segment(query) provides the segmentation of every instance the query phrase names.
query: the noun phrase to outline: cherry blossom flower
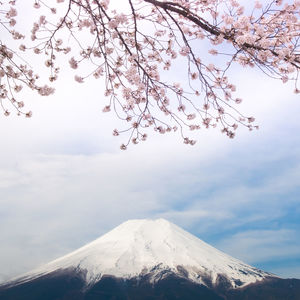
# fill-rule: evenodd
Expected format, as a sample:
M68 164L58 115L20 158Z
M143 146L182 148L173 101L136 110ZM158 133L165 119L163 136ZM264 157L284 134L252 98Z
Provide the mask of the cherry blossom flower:
M74 78L76 82L77 81L79 83L83 83L84 81L82 77L77 75L76 74Z
M75 75L75 81L82 83L92 77L103 80L105 86L103 93L108 99L109 105L104 106L103 112L114 112L124 123L125 129L114 129L113 136L128 135L127 141L120 147L125 150L130 143L136 144L146 139L148 134L140 131L152 129L162 134L177 130L182 137L185 144L192 145L196 142L185 135L185 129L194 131L201 127L210 128L218 127L230 138L234 138L237 128L244 126L250 130L257 127L254 117L246 116L235 107L243 101L238 94L238 88L233 81L229 71L234 64L239 68L258 68L268 75L285 83L291 81L295 84L295 93L299 93L298 76L300 65L299 15L300 0L282 1L270 1L269 5L263 5L258 0L254 2L250 15L238 0L219 1L185 0L167 1L124 1L124 10L117 8L113 9L109 0L89 1L71 1L66 5L60 5L64 0L51 1L47 0L31 2L42 13L33 24L29 35L26 39L23 30L15 30L19 15L15 1L4 0L1 4L2 27L13 41L2 41L0 45L0 96L3 106L3 112L7 116L12 107L19 115L32 116L22 111L26 100L22 101L14 94L22 93L25 88L31 89L43 96L54 94L54 88L39 83L43 78L47 78L53 83L59 80L61 56L65 59L71 69L80 69L82 76ZM34 60L29 63L23 57L29 50L40 56L46 64L47 77L35 74ZM177 74L181 83L172 83ZM207 51L210 55L203 54L203 48Z
M78 67L78 63L74 58L73 56L69 61L70 67L73 69L77 69Z
M109 105L107 106L105 106L102 111L105 112L109 112L111 110Z

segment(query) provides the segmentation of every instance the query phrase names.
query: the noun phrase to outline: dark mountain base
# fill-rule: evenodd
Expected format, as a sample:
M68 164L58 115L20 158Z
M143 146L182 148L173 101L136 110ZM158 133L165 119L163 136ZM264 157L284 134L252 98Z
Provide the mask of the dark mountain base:
M84 287L84 281L81 276L74 276L74 273L65 272L61 273L56 271L55 273L35 279L31 281L13 286L0 286L0 299L3 300L72 300L80 300L84 299L82 290Z
M245 288L225 291L224 288L215 290L192 282L186 279L171 274L161 279L156 284L151 284L147 276L136 279L126 280L105 276L98 282L89 288L84 285L84 274L78 274L74 277L74 272L60 273L56 273L35 279L31 281L13 286L0 286L0 299L3 300L173 300L177 299L188 300L289 300L300 300L300 280L292 279L282 279L272 278L259 283L250 285Z
M159 281L154 285L150 284L148 280L143 279L138 281L134 279L125 281L123 280L117 280L111 277L104 278L86 293L84 300L108 299L129 300L167 300L182 299L197 300L201 299L210 300L222 300L223 298L218 295L213 291L202 285L195 284L183 278L176 277L171 275L166 278Z
M231 290L226 293L227 299L234 300L248 300L252 299L259 300L300 300L300 279L288 279L270 278L258 283L247 286L245 288L236 290Z
M202 300L222 300L223 298L218 295L213 291L202 285L195 284L189 280L171 275L165 278L160 280L154 285L150 283L147 277L138 279L124 280L108 276L104 276L101 280L91 287L88 288L84 286L84 281L81 275L75 277L68 274L55 274L50 276L46 276L15 286L4 286L0 287L0 299L3 300L159 300L172 300L177 299Z

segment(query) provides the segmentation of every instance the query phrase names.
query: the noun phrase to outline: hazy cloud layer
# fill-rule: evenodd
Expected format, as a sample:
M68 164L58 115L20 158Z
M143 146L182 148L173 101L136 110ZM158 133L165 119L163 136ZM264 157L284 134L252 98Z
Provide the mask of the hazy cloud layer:
M23 272L66 253L92 240L125 220L133 218L164 217L183 227L228 253L249 263L258 264L265 260L296 256L300 252L299 244L295 243L299 222L289 223L289 210L299 206L298 198L300 165L299 160L299 145L288 152L282 152L276 139L270 138L260 142L272 145L272 153L266 150L253 157L253 152L263 148L262 144L250 145L244 149L248 142L243 138L232 148L226 139L218 143L223 151L216 151L217 139L213 136L204 145L191 149L178 145L175 152L171 150L175 145L157 147L152 145L132 149L127 152L106 153L94 155L49 155L41 154L18 160L17 164L11 162L10 166L1 169L0 176L1 199L0 220L0 264L4 278Z
M124 221L134 218L149 218L164 217L190 231L206 241L236 257L283 276L300 276L299 270L295 266L300 254L299 238L300 220L299 200L300 188L300 142L298 138L300 106L299 100L289 91L294 88L270 80L252 71L235 70L234 79L238 87L238 92L245 100L240 108L248 114L255 115L262 129L252 132L242 129L235 140L229 140L216 130L203 130L198 133L196 146L190 147L181 144L180 136L174 135L167 137L150 135L149 141L121 153L118 146L125 140L111 137L112 130L117 127L113 115L100 113L104 102L102 85L94 81L83 86L66 79L59 83L55 96L46 99L28 96L32 101L28 104L35 114L31 120L14 117L0 119L1 149L0 166L0 281L19 274L77 248L94 239Z

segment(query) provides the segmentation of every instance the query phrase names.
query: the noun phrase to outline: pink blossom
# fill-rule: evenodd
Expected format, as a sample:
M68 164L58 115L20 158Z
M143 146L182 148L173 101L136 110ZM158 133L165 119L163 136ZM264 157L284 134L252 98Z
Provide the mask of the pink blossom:
M77 81L79 83L83 83L84 82L83 77L81 77L77 75L76 74L74 78L76 82Z
M19 92L22 90L22 85L17 85L14 87L14 91Z
M212 55L217 55L218 53L218 51L214 49L210 49L208 52Z
M74 69L77 69L78 67L78 63L74 58L73 56L69 61L70 67Z
M125 14L121 13L122 14L116 15L115 19L116 17L117 22L123 24L127 22L128 20L127 16Z
M18 101L20 102L17 102L18 107L20 108L24 107L24 102L22 101Z
M114 129L113 132L113 136L118 136L119 134L118 130L116 129Z
M235 133L231 131L229 131L228 130L227 135L230 139L233 139L235 137Z
M262 4L258 1L256 1L255 4L254 8L255 7L257 9L258 9L262 8Z
M46 77L51 81L56 81L59 71L57 66L62 59L58 56L70 53L71 47L63 47L64 41L58 38L66 31L70 33L70 43L73 54L66 58L71 69L78 69L80 64L85 67L86 77L75 76L75 81L83 83L86 78L103 76L104 84L103 92L110 104L103 108L104 113L113 109L120 118L129 122L122 131L113 130L113 135L128 134L127 142L120 147L126 149L130 141L135 144L147 137L138 130L149 127L161 134L180 128L180 134L184 136L184 130L199 130L202 121L206 128L229 126L222 129L229 138L234 138L234 132L241 122L251 130L256 127L250 124L256 120L252 117L246 119L230 102L239 104L242 100L233 95L237 88L230 81L230 69L235 63L247 67L259 67L263 72L281 79L284 84L290 79L297 81L297 71L299 64L299 16L300 0L286 1L271 1L270 6L261 4L258 0L252 2L254 9L250 15L244 13L244 8L238 0L218 1L220 0L194 1L176 0L176 7L202 21L210 30L198 26L184 13L178 11L175 23L168 13L162 15L159 6L148 2L146 9L142 0L131 1L135 14L129 9L124 13L117 7L109 7L110 0L69 1L59 16L49 16L49 24L44 16L38 16L28 37L36 42L32 46L18 45L20 51L5 46L6 40L0 45L0 98L9 100L20 114L25 114L18 109L24 106L24 101L12 100L15 93L21 91L22 86L31 88L43 96L51 95L55 90L49 86L37 86L39 76L33 73L20 52L32 48L34 53L42 55L49 72ZM2 13L6 19L3 24L14 26L16 22L17 10L10 6L4 7ZM55 5L39 0L33 0L35 8L43 7L47 13L56 13ZM174 71L182 72L182 84L172 84L174 76L165 71L171 70L171 60ZM22 31L18 32L10 28L10 37L17 40L24 38ZM193 145L195 141L184 137L184 143ZM207 54L218 55L218 59L212 59ZM10 0L7 5L15 5L15 0ZM63 0L57 0L56 3L67 2ZM297 87L294 92L300 93Z
M179 52L182 56L187 56L189 54L190 50L188 46L184 46L184 48L183 46Z
M11 18L9 21L9 25L12 27L16 25L16 20Z
M189 144L189 140L186 136L183 141L185 144Z
M45 61L45 65L48 67L54 66L53 65L53 63L51 59L49 59Z
M194 80L198 78L198 73L194 72L191 74L191 78Z
M28 111L30 112L27 112L25 116L28 118L31 118L32 116L32 111Z
M223 107L219 107L218 110L219 114L224 114L225 111Z
M210 105L208 104L204 104L203 107L204 110L208 110L210 107Z
M188 117L187 118L188 120L192 120L196 118L196 114L190 114L186 116Z
M207 129L209 127L211 120L211 118L205 118L203 121L203 123L206 127Z
M104 107L102 111L104 112L108 112L112 109L110 109L110 105L108 105Z
M185 111L186 108L185 105L182 104L178 106L178 111Z
M55 89L50 87L46 85L38 89L38 93L42 96L48 96L54 93Z
M232 24L233 24L234 19L232 19L234 18L226 14L224 17L223 15L223 17L225 24L229 25Z
M115 19L111 19L108 23L109 28L114 29L118 27L118 21Z
M57 41L56 39L56 46L59 46L63 44L63 43L62 39L58 39Z
M211 72L215 69L215 68L214 64L210 63L212 64L207 65L206 69Z
M17 16L17 10L15 8L11 7L9 11L7 12L6 16L7 18L11 18Z
M46 16L42 16L44 15L40 16L39 21L39 25L45 25L47 23L46 18Z

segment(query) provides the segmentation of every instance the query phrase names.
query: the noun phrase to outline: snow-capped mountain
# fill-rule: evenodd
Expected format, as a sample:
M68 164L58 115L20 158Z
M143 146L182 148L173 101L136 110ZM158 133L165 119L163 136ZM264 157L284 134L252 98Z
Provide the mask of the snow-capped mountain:
M74 268L86 272L86 280L88 284L98 281L104 274L128 279L147 273L152 273L152 281L162 271L168 271L186 277L198 283L205 285L208 279L214 286L219 275L227 278L233 287L243 286L263 279L271 275L250 266L216 249L175 225L163 219L155 220L130 220L120 225L111 231L85 246L38 269L25 275L26 280L53 272L60 269Z
M267 293L276 286L276 292L271 292L273 299L285 299L273 297L281 292L291 294L299 293L299 298L291 297L287 299L300 299L300 280L294 280L292 284L271 274L252 267L218 250L175 225L163 219L151 220L131 220L124 223L92 242L73 252L10 281L0 287L0 299L7 300L34 300L79 299L145 299L171 299L245 299L269 299ZM252 296L248 297L248 289Z

